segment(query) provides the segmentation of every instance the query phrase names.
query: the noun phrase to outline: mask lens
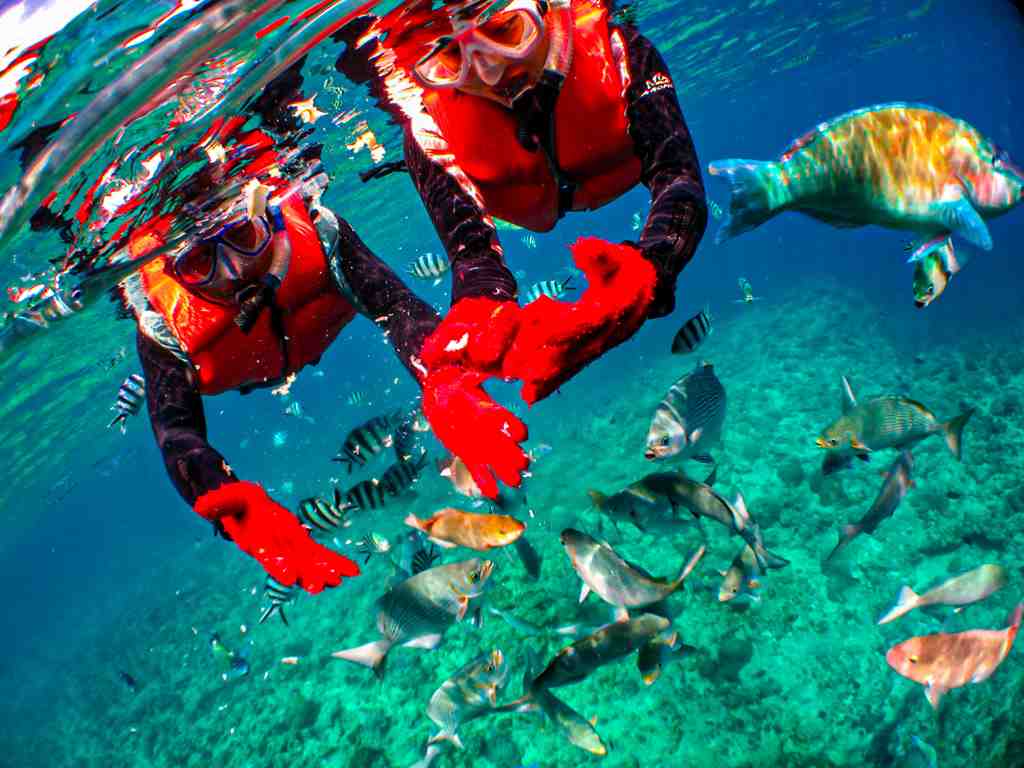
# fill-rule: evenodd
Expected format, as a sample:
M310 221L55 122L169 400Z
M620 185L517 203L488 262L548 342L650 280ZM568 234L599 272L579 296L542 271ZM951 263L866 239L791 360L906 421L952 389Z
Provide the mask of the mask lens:
M177 257L174 262L175 271L179 279L185 284L191 286L202 285L209 282L212 278L215 264L214 253L214 247L209 243L204 242Z

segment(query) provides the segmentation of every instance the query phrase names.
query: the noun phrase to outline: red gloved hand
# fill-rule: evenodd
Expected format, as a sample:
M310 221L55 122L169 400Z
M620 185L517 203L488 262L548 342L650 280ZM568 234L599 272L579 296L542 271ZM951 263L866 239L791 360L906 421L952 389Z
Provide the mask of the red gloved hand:
M512 343L519 326L519 306L513 301L497 301L486 298L464 298L455 304L430 336L424 342L421 355L423 361L430 370L454 365L480 372L499 373L505 353Z
M631 337L643 324L653 299L656 277L655 269L634 246L609 243L597 238L581 238L572 247L575 264L588 278L588 287L577 302L572 303L557 301L543 296L521 309L518 335L504 360L503 375L523 380L522 397L529 405L544 398L602 354Z
M529 460L519 444L527 439L527 429L524 423L492 399L481 386L488 374L453 366L430 370L423 384L422 408L438 440L451 452L462 459L482 493L492 499L497 497L498 489L494 476L513 488L521 483L521 472L529 466Z
M199 496L193 507L197 514L220 525L223 530L240 549L256 559L270 576L287 587L296 582L309 593L318 593L325 587L339 585L343 577L357 576L360 570L354 562L314 542L306 528L286 509L271 499L259 484L237 480Z

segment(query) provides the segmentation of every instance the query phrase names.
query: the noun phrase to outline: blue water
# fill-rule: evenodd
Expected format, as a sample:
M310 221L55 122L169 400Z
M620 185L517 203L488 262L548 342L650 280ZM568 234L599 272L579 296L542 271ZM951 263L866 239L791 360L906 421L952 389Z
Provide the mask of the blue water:
M546 569L539 583L524 580L519 564L497 553L498 602L549 625L574 620L578 583L556 538L561 526L598 527L584 492L592 486L614 491L650 470L641 453L650 414L667 387L695 362L668 356L678 325L709 302L718 327L704 354L714 360L732 399L723 460L729 490L741 488L791 567L772 574L762 602L746 612L727 608L699 589L678 597L684 638L710 653L711 662L673 664L653 688L640 685L631 659L608 668L565 696L609 741L609 766L809 766L916 765L907 745L915 733L938 750L938 766L1024 766L1024 662L1015 648L990 681L951 691L936 719L916 684L899 677L885 664L884 649L913 634L1004 626L1024 578L1020 501L1024 283L1017 259L1024 236L1024 213L1018 210L989 223L995 248L975 256L938 301L922 311L913 307L905 234L881 229L837 230L791 213L717 247L713 220L696 257L680 277L676 310L582 372L557 395L521 414L531 427L531 443L554 447L535 467L529 488ZM104 429L119 381L135 370L133 327L106 310L87 327L40 340L0 372L4 397L29 399L4 409L3 466L20 462L3 490L0 572L5 608L0 619L0 766L268 765L410 765L432 726L422 713L434 688L473 655L497 643L514 662L504 700L518 695L522 651L527 645L548 660L561 644L518 637L495 618L479 632L458 625L437 652L397 651L384 682L327 654L374 639L372 603L390 572L376 559L359 579L291 607L292 627L260 626L262 572L184 506L168 481L144 415L130 420L126 437ZM781 2L772 3L640 4L640 25L668 60L702 164L728 157L769 159L819 121L854 108L892 101L923 102L967 121L1018 159L1023 158L1024 18L1009 2ZM373 325L359 318L345 330L317 368L301 374L291 391L315 425L282 415L285 403L265 392L224 395L206 402L211 439L242 478L258 479L288 506L349 479L330 460L351 426L415 395L415 388ZM819 567L839 525L860 516L873 498L888 456L844 479L845 497L822 495L810 479L819 464L812 437L838 414L839 376L848 372L864 392L907 391L946 419L965 402L978 408L961 466L928 440L918 488L839 579ZM324 119L315 128L334 180L326 200L395 268L440 244L406 177L392 177L367 190L353 177L371 161L344 150L345 133ZM104 1L75 19L46 48L57 77L46 78L0 136L0 187L19 179L14 143L35 125L67 116L57 94L84 80L114 25L135 30L174 4L133 7ZM574 766L595 762L534 715L484 719L460 729L468 750L438 758L439 766ZM648 195L641 187L596 213L571 215L528 249L515 231L502 234L509 264L526 272L522 286L563 272L577 236L630 239L633 214L646 215ZM873 621L905 582L921 588L985 562L999 562L1011 572L1009 586L962 616L931 612L880 634ZM65 249L54 234L22 233L0 251L0 277L11 283ZM251 647L253 673L225 687L205 642L215 628L236 647ZM406 509L391 510L374 528L396 536L408 510L422 516L458 500L432 475ZM657 574L675 572L680 555L663 541L629 535L623 549ZM731 657L720 649L733 637L749 640L753 661L735 679L715 677ZM307 92L329 77L336 48L328 40L305 66ZM733 557L736 541L721 537L702 568L709 584ZM380 112L365 113L395 159L401 150ZM737 277L748 277L762 301L751 307L735 304ZM417 283L415 289L440 308L448 305L448 287ZM779 480L779 467L792 460L807 473L793 488ZM95 364L123 345L128 359L100 376ZM708 197L727 208L726 185L705 176ZM776 58L751 50L760 40L793 45ZM344 401L352 390L373 394L373 406L350 407ZM141 681L139 694L128 693L116 677L123 668ZM940 502L951 489L966 489L963 502ZM84 171L94 179L107 161L100 155ZM303 658L294 670L276 662L292 653ZM679 41L687 27L711 21L707 28ZM277 431L288 432L284 448L271 443ZM513 386L493 388L513 403ZM977 531L996 543L979 547Z

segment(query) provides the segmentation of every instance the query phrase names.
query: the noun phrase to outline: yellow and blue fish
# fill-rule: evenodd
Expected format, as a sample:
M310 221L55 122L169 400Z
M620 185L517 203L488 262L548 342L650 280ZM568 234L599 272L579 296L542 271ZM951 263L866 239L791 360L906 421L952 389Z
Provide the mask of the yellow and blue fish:
M711 162L709 173L727 178L732 188L731 207L715 240L719 243L753 229L783 211L795 210L837 227L852 228L871 224L918 232L927 237L954 234L987 251L993 245L986 221L1005 213L1020 203L1024 194L1024 171L1002 150L967 123L924 105L893 103L856 110L819 124L792 144L777 161L733 159Z

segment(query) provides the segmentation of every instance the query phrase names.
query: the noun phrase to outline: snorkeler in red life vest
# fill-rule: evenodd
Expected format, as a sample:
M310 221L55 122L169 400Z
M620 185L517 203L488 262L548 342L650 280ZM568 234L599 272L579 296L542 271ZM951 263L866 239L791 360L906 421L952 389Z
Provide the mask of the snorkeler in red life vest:
M514 0L498 10L499 1L448 4L445 11L432 10L430 0L420 0L379 19L367 17L338 37L348 43L336 66L354 80L369 80L378 97L404 128L406 166L448 253L453 277L452 308L423 348L424 410L439 440L464 460L482 491L490 497L498 491L492 475L515 486L528 462L518 444L527 435L524 424L489 398L480 386L486 378L520 379L527 404L543 399L595 359L632 336L647 319L665 316L673 310L676 277L693 256L706 226L707 211L699 163L667 67L655 47L629 25L610 22L608 4L600 0ZM573 248L575 263L587 276L589 287L575 304L542 297L520 309L515 279L505 264L492 216L537 231L549 231L566 212L599 208L639 183L651 189L651 208L638 242L616 244L593 238L582 238ZM479 431L480 423L499 425L499 434Z
M359 573L356 563L314 542L306 528L257 483L239 480L221 454L208 443L202 397L227 391L272 386L316 362L358 311L384 330L405 365L410 368L427 335L435 329L440 319L434 310L411 292L390 268L370 252L347 223L319 203L319 195L268 176L260 180L274 188L253 188L247 205L237 205L217 231L182 253L155 257L119 285L124 306L138 323L137 347L145 378L148 412L169 476L185 502L285 586L295 583L314 593ZM254 152L273 152L269 138L259 131L236 135L233 154L248 146L246 173L257 173L261 164ZM151 228L140 228L131 246L143 253L161 239Z

